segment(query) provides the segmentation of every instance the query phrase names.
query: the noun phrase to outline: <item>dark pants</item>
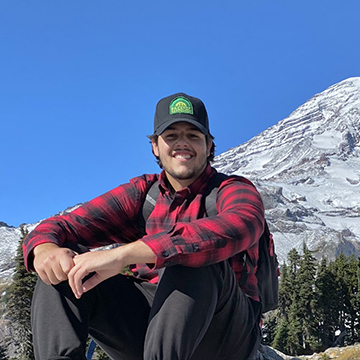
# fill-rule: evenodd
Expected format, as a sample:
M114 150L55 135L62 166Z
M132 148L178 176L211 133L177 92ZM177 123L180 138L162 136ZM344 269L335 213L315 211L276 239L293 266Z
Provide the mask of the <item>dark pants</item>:
M88 333L96 341L111 358L122 360L243 360L251 358L260 340L259 317L259 304L249 299L238 287L235 276L227 261L214 265L198 268L191 268L180 266L167 267L163 270L158 285L138 281L134 278L118 275L103 282L77 300L73 295L66 281L56 286L49 286L39 280L36 287L32 304L32 323L34 348L36 360L61 359L84 360Z

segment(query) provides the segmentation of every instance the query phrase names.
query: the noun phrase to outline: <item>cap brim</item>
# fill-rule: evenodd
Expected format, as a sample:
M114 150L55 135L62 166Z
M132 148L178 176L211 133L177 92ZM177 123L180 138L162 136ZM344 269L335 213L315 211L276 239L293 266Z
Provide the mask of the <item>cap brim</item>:
M194 120L183 118L175 118L177 119L172 119L162 124L156 129L155 133L156 135L160 135L171 125L178 122L186 122L191 124L198 128L204 135L208 135L209 133L208 129L206 129L203 125L198 122Z

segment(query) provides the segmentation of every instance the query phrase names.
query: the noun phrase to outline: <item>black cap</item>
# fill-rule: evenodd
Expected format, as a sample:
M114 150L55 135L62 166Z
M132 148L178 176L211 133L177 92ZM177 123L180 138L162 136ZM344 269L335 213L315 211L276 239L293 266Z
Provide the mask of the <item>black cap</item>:
M208 116L205 106L201 100L195 97L189 96L183 93L178 93L161 99L157 104L154 121L154 134L159 135L168 127L172 124L178 122L187 122L196 126L204 135L210 135Z

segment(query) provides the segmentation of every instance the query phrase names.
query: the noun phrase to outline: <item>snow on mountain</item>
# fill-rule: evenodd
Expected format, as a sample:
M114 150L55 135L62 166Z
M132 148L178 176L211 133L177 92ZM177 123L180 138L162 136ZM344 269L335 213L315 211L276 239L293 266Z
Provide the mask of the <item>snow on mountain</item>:
M263 196L268 220L275 239L276 248L281 260L285 259L290 249L294 247L301 251L304 241L311 250L318 250L317 258L323 255L333 258L341 252L358 254L360 246L360 78L350 78L332 86L313 97L286 118L247 142L216 157L215 167L222 172L246 176L256 184Z
M8 225L6 223L0 222L0 278L8 278L12 274L15 264L14 259L19 242L21 238L21 233L20 228L16 228ZM30 231L35 227L35 223L34 225L25 225L24 227Z
M347 255L353 253L357 255L360 248L360 78L349 78L328 88L324 91L315 95L286 118L248 141L216 157L214 165L218 170L226 173L242 175L253 181L263 196L268 221L275 240L276 250L281 261L285 260L289 251L294 247L301 252L304 241L311 250L319 250L315 255L319 258L324 255L332 259L342 251ZM9 227L0 222L0 276L8 276L13 266L13 260L20 236L19 228ZM31 230L36 224L25 225Z

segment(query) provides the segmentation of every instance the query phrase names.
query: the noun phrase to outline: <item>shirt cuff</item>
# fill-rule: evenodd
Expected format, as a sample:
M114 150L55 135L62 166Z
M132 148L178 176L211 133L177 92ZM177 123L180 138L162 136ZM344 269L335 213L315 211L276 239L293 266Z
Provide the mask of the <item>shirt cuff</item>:
M155 266L154 264L154 269L156 269L177 264L176 258L180 255L178 250L171 240L169 234L166 232L162 232L157 234L149 236L145 236L140 240L148 246L152 250L156 257Z

